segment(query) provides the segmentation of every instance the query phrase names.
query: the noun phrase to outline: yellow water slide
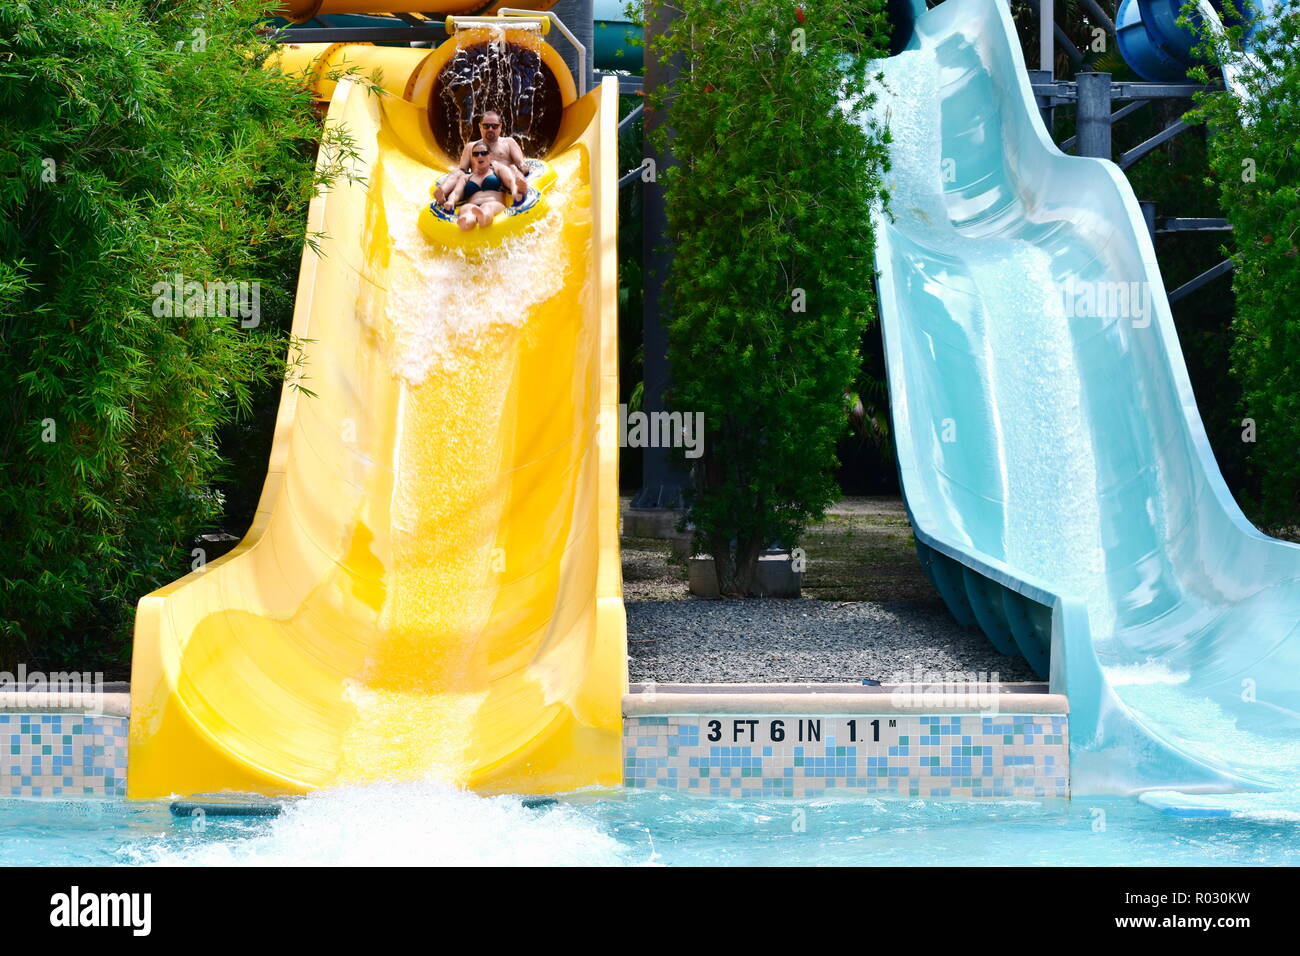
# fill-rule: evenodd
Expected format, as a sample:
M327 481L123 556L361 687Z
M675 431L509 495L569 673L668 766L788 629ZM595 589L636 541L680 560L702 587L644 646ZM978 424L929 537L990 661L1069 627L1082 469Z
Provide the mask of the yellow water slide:
M430 13L470 15L491 15L503 8L526 8L532 10L549 10L558 0L282 0L280 14L295 22L303 22L319 15L350 13L383 15L395 13Z
M617 445L605 439L617 414L616 280L617 88L610 79L580 99L560 57L533 32L495 29L462 30L436 51L335 44L285 48L281 67L304 73L328 108L327 125L345 131L348 145L322 149L319 163L348 171L309 205L309 230L322 238L303 257L293 327L306 359L282 393L271 458L255 522L234 552L141 599L135 631L128 792L134 798L235 790L273 794L383 779L439 778L486 792L554 792L619 780L619 703L626 686L626 644L618 550ZM535 52L559 109L532 139L556 174L544 217L520 234L472 252L427 241L416 224L438 170L452 165L439 98L440 78L456 53L503 39Z

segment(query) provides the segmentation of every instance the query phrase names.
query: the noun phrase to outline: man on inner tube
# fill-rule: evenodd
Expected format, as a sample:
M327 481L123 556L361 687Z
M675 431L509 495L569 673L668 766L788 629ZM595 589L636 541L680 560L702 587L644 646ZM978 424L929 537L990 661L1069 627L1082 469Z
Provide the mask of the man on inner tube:
M501 135L502 119L498 112L490 110L483 114L479 123L482 140L468 143L463 147L458 168L452 171L440 181L435 191L435 200L446 207L448 198L471 172L471 150L481 144L487 147L494 162L510 166L516 175L517 187L515 195L516 201L522 201L528 188L525 180L528 170L522 149L514 138Z

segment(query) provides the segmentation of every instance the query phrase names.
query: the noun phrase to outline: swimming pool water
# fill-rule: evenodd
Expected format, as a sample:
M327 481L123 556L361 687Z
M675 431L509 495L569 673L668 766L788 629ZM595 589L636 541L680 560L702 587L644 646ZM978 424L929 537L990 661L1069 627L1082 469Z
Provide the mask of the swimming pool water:
M0 865L419 865L442 864L529 865L1082 865L1169 866L1294 865L1300 861L1300 813L1273 812L1246 819L1187 820L1169 817L1129 799L1062 801L973 802L832 798L809 801L731 801L637 791L603 790L566 795L553 805L529 809L518 797L481 797L433 783L375 785L321 792L289 801L279 818L209 818L201 830L171 816L166 802L130 803L118 801L0 801Z

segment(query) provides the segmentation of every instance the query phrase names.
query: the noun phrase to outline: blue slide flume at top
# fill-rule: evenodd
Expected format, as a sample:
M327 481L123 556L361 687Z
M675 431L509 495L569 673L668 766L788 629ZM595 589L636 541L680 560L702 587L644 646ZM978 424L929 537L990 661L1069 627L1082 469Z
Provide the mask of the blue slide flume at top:
M892 131L889 210L877 214L880 309L902 482L923 565L959 620L979 625L1000 650L1021 654L1069 698L1073 792L1078 795L1171 789L1188 792L1275 791L1264 796L1288 802L1300 773L1300 547L1265 537L1248 523L1223 482L1198 414L1151 241L1132 190L1115 164L1061 154L1042 127L1007 4L998 0L949 0L918 17L908 50L881 62L887 90L875 109Z
M1183 25L1185 0L1122 0L1116 18L1116 36L1122 57L1145 81L1168 82L1185 80L1190 67L1198 63L1198 46L1203 29L1208 25L1213 32L1223 31L1225 22L1243 26L1243 42L1249 52L1259 26L1273 21L1281 11L1285 0L1200 0L1186 12L1187 24ZM1234 78L1225 74L1224 80L1232 87Z

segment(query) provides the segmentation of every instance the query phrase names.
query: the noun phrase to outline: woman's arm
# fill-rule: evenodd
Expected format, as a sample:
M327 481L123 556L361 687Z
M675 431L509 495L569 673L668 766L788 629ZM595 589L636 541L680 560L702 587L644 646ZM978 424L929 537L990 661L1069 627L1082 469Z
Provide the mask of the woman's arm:
M455 188L446 198L445 207L450 210L454 210L455 206L460 200L465 185L469 180L469 176L462 176L459 180Z

